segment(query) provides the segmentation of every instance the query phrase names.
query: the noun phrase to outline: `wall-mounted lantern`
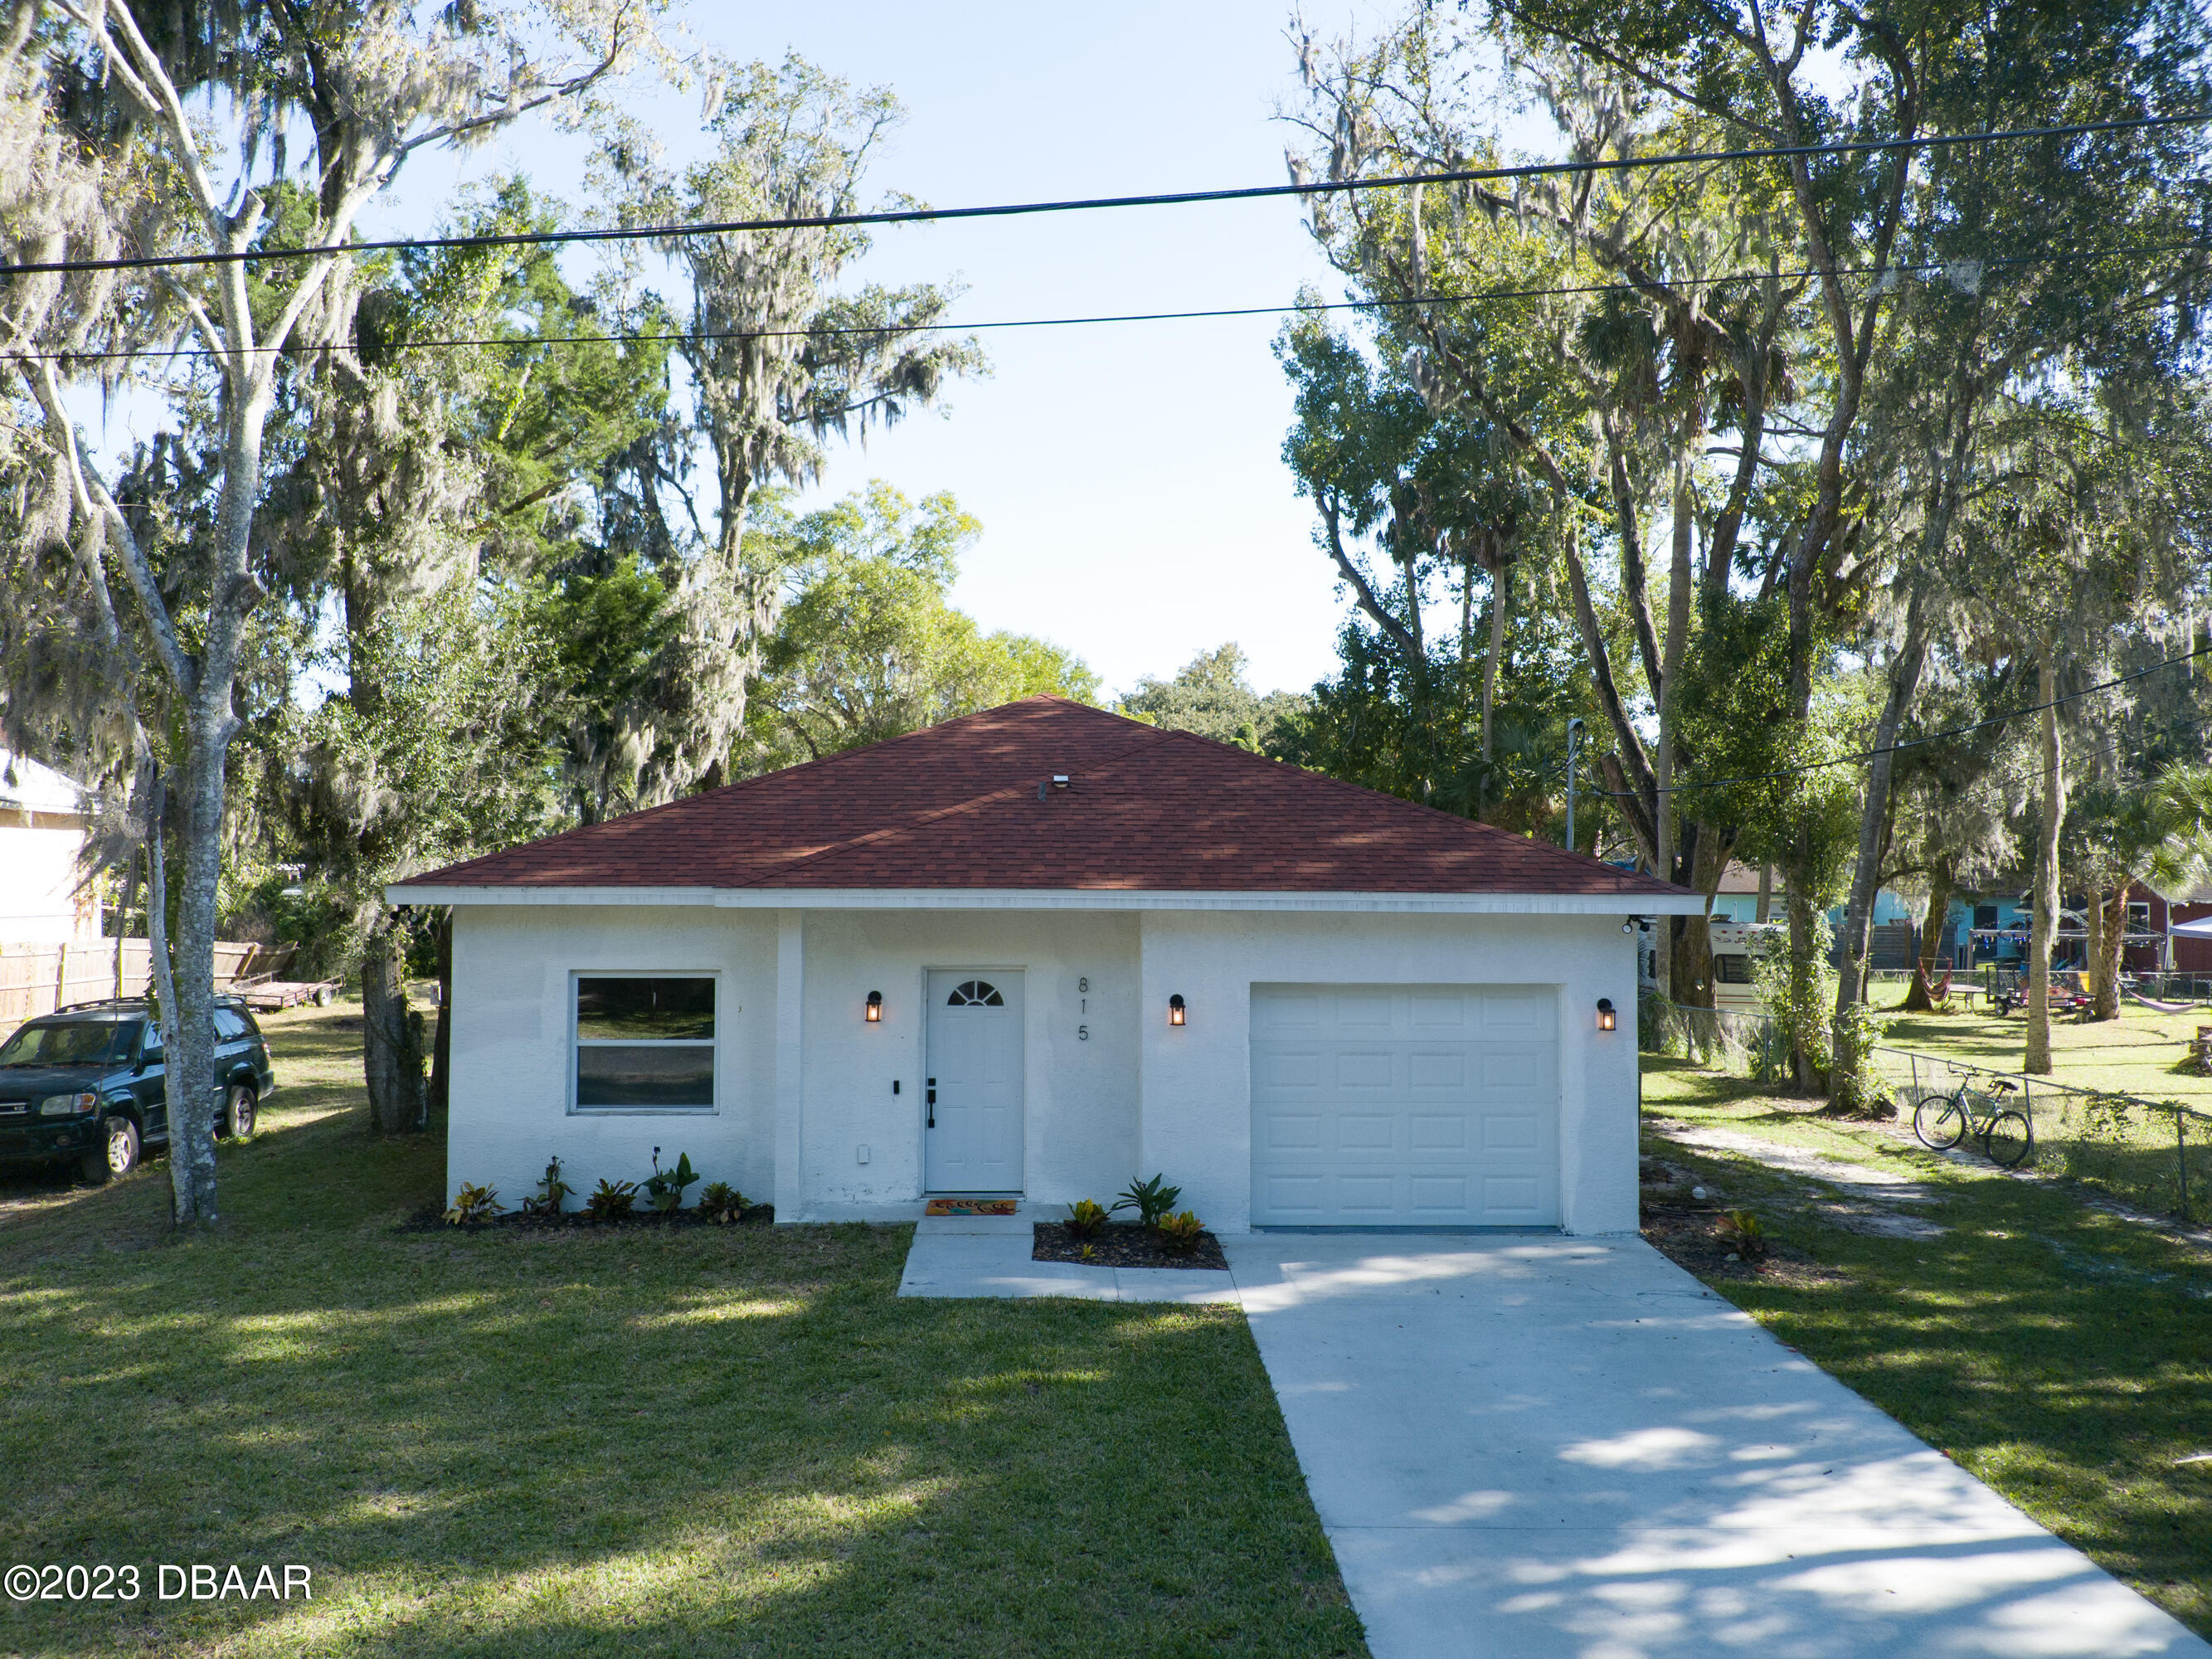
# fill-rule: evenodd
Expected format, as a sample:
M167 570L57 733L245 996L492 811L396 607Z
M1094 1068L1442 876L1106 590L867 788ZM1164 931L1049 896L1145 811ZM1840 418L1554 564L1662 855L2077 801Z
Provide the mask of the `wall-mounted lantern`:
M867 1024L881 1023L883 1013L883 997L879 991L872 990L867 995L866 1002L865 1018Z
M1170 1026L1180 1027L1186 1024L1186 1008L1185 999L1179 994L1170 996L1168 1006L1168 1022Z
M1613 1005L1609 999L1601 998L1596 1004L1596 1028L1601 1032L1609 1032L1616 1030L1616 1017Z

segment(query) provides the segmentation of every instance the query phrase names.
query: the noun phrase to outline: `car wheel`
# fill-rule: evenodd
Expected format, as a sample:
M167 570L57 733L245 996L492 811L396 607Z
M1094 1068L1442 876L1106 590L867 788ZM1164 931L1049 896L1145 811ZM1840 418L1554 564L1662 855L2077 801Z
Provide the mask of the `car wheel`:
M138 1127L128 1115L114 1113L104 1119L100 1140L84 1154L81 1168L86 1180L98 1185L131 1173L139 1164L142 1148Z
M327 987L318 988L313 994L313 1001L317 1007L327 1007L332 1000L332 994Z
M241 1139L250 1137L254 1131L258 1109L258 1095L249 1085L237 1084L230 1086L226 1095L223 1126L233 1139Z

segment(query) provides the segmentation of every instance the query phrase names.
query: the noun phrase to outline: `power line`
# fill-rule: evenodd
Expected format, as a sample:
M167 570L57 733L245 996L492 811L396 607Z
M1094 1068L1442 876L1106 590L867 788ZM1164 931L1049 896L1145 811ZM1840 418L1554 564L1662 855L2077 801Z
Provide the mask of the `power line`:
M1646 291L1651 283L1617 279L1604 283L1438 293L1391 298L1024 319L757 330L629 331L562 335L434 337L386 343L389 350L642 343L975 332L1361 311L1391 311L1417 307ZM1976 262L1980 271L2060 263L2089 264L2172 252L2207 251L2212 244L2189 241L2090 253L2041 252ZM226 350L205 346L178 346L158 349L13 352L0 350L0 360L94 362L224 356ZM1733 272L1670 280L1670 287L1692 290L1766 281L1794 281L1823 275L1817 268ZM1883 275L1951 270L1958 260L1893 261L1881 268ZM250 356L293 351L302 356L343 349L334 343L313 345L258 345L245 349ZM1875 266L1839 267L1835 275L1854 278L1875 274Z
M1304 198L1419 185L1510 181L1547 176L1583 176L1705 163L1941 149L1978 143L2074 137L2212 123L2212 113L2135 118L2058 126L1781 146L1441 171L1380 177L1203 191L1049 200L949 209L923 208L551 231L497 233L100 259L33 262L0 267L5 274L55 274L228 265L351 252L644 241L755 232L883 226L1109 210L1206 204L1286 198Z
M1679 793L1778 780L1819 770L1864 763L1886 754L1894 754L1968 735L2106 691L2212 653L2212 640L2205 645L2130 672L2045 702L2011 711L1969 725L1828 760L1788 767L1765 773L1668 785L1655 793ZM1582 792L1619 799L1642 798L1640 792L1589 790Z

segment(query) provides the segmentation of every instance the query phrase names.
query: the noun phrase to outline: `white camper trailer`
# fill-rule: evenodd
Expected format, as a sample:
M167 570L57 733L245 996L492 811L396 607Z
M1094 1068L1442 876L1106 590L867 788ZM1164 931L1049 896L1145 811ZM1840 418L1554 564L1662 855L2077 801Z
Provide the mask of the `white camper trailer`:
M1753 963L1758 957L1767 952L1787 952L1788 929L1785 924L1731 921L1716 919L1709 924L1715 979L1713 1005L1719 1009L1764 1013L1765 1008L1755 983ZM1639 983L1644 991L1656 990L1658 935L1650 921L1639 923L1638 955Z

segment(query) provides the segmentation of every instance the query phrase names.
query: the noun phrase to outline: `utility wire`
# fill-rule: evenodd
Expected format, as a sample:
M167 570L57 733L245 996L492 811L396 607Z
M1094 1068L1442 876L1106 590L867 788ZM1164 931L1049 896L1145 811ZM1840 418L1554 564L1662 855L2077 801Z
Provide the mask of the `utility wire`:
M1978 143L2074 137L2212 123L2212 113L2134 118L2057 126L1735 149L1449 170L1371 178L1204 191L1050 200L948 209L922 208L579 229L377 240L340 244L0 265L0 273L51 274L227 265L347 252L641 241L753 232L880 226L1111 210L1203 204L1294 197L1303 198L1417 185L1509 181L1547 176L1583 176L1706 163L1948 148Z
M1651 282L1618 281L1542 287L1492 289L1387 298L1136 313L1100 313L1042 318L757 330L621 331L576 334L444 337L390 341L381 349L395 350L643 343L975 332L1363 311L1389 311L1429 306L1649 291ZM2212 244L2188 241L2088 253L2044 252L1975 262L1980 271L2062 263L2094 264L2166 252L2212 250ZM178 346L157 349L0 351L0 360L93 362L226 356L228 350L207 346ZM1817 268L1733 272L1668 280L1667 286L1690 290L1765 281L1790 282L1823 275ZM1880 268L1882 275L1951 270L1961 262L1949 258L1890 262ZM248 355L289 352L304 356L350 348L337 342L315 344L264 344L244 349ZM1876 266L1838 267L1838 276L1854 278L1875 274Z
M1864 763L1886 754L1894 754L1968 735L2106 691L2212 653L2212 640L2203 646L2146 667L2042 702L2011 711L1969 725L1832 759L1784 768L1764 773L1669 785L1656 793L1680 793L1777 780L1815 771ZM1578 788L1578 792L1618 799L1642 799L1641 793Z

